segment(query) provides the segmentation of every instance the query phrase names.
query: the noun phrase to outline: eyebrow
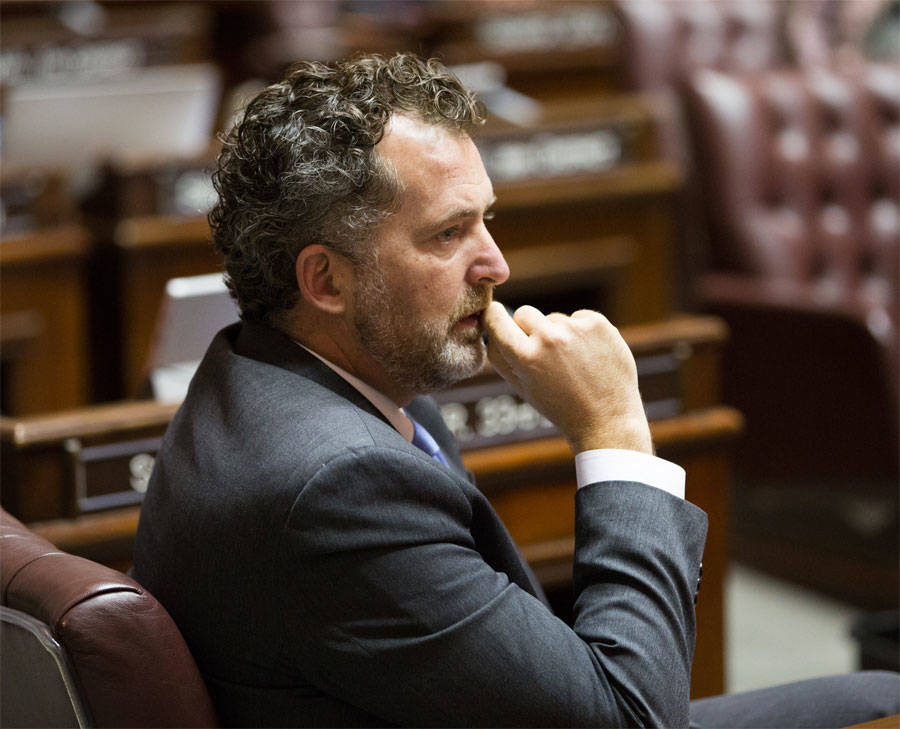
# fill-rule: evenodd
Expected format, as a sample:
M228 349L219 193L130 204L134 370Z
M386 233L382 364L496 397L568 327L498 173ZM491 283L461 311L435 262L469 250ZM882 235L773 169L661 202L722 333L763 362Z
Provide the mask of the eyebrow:
M462 219L484 214L497 202L497 195L492 195L490 200L483 210L471 208L460 208L452 211L436 223L423 226L420 232L423 234L433 230L438 229L456 220Z

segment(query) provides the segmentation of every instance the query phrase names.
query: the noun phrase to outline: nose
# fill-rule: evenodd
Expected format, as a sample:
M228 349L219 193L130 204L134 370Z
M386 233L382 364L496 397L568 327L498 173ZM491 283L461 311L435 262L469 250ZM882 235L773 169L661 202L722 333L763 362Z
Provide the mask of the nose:
M478 238L478 248L475 259L468 269L467 282L473 285L480 284L488 284L499 285L505 282L509 277L510 273L508 265L499 248L482 222L480 234Z

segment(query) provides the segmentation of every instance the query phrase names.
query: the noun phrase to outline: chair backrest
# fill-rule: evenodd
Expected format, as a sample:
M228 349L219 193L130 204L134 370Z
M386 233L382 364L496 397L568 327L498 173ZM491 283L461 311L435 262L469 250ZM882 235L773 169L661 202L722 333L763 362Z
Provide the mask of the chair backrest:
M618 0L612 4L622 27L625 81L631 89L645 91L658 91L677 87L696 70L708 68L733 71L747 71L774 68L786 64L789 54L781 32L783 3L778 0L759 0L749 3L744 0Z
M700 277L707 302L715 304L753 297L771 309L830 321L839 328L822 337L829 347L828 363L835 367L837 352L851 352L853 361L872 368L869 372L844 370L831 389L849 392L846 382L864 383L865 401L850 399L842 409L829 401L834 413L842 413L833 433L845 433L845 412L868 413L865 419L874 424L883 416L885 429L872 443L884 442L884 462L896 465L900 360L900 144L900 83L895 68L884 64L864 63L834 69L810 68L736 74L705 70L693 75L686 86L685 97L709 243L708 269L717 275ZM824 464L821 452L839 453L815 437L816 462ZM840 439L850 458L859 448L844 434ZM747 283L743 292L734 283L737 276ZM770 331L766 345L778 352ZM729 323L738 340L735 319ZM816 417L821 430L826 421ZM779 427L789 430L787 419Z
M3 701L0 713L1 726L212 727L218 723L211 699L197 667L177 627L161 604L134 580L110 568L61 551L0 508L0 605Z
M693 77L687 94L689 114L693 123L697 165L702 177L713 267L773 279L786 279L812 284L839 297L860 296L871 307L883 310L887 321L895 320L898 282L897 254L900 153L896 141L900 126L900 86L893 68L871 64L838 73L826 69L782 71L738 75L704 71Z

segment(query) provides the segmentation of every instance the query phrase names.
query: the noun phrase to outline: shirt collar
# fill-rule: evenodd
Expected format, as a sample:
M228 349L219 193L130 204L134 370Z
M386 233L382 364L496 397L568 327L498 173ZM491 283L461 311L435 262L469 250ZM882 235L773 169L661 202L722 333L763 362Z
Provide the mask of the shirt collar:
M369 401L408 442L412 442L414 434L414 427L410 419L400 407L385 395L337 365L297 341L296 344L317 358L352 386Z

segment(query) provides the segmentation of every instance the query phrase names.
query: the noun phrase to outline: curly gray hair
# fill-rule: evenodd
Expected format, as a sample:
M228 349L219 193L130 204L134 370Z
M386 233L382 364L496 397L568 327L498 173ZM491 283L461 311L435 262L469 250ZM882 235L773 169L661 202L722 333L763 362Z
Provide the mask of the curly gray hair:
M240 306L243 319L265 320L274 326L296 304L298 292L295 274L295 258L306 245L318 242L337 250L357 265L373 260L367 234L396 208L401 187L393 168L374 151L393 113L401 113L462 133L469 133L484 120L481 105L440 62L402 53L386 59L374 54L332 63L303 62L293 67L282 81L267 87L247 105L242 118L224 139L213 181L219 200L208 216L216 249L223 257L228 287Z

